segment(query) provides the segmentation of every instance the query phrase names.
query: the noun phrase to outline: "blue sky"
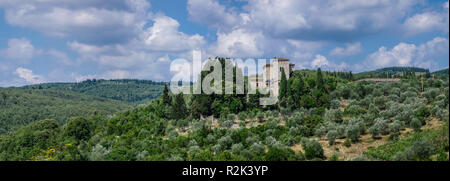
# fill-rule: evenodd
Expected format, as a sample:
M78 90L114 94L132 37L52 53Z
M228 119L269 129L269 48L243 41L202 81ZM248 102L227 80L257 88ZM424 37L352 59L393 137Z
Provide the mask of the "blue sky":
M449 1L437 0L412 0L368 1L346 0L341 1L323 0L312 1L300 0L158 0L92 0L88 1L70 0L0 0L0 87L17 86L47 82L72 82L95 78L111 79L122 78L132 78L169 81L175 73L169 71L171 61L177 58L192 60L192 50L201 50L203 59L219 56L235 58L261 58L286 57L296 64L296 69L308 68L313 69L320 67L328 70L344 70L358 72L389 66L416 66L436 70L448 68L449 61Z

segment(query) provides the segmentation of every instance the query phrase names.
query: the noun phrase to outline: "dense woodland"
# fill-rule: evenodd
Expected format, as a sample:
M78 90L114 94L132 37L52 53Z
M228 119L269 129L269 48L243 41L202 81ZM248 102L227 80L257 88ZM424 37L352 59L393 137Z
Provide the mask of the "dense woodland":
M77 83L51 83L35 85L21 87L21 89L33 89L56 90L61 90L68 91L99 97L122 101L126 102L139 104L151 100L160 96L161 95L164 83L162 82L156 82L149 80L136 80L132 79L116 80L102 80L90 79L85 81Z
M98 114L106 116L112 116L123 111L125 111L141 103L147 102L161 95L164 83L144 80L97 80L93 79L77 83L50 83L26 86L15 88L0 88L0 135L10 131L14 130L19 126L23 126L35 121L46 119L54 119L60 124L64 124L68 118L79 116L88 116Z
M171 161L196 160L263 160L279 161L328 160L332 161L347 160L383 160L448 161L449 145L449 130L448 126L449 110L449 77L408 76L397 82L355 82L356 76L349 72L323 72L319 69L294 71L288 80L283 72L280 85L279 100L277 105L261 107L258 103L261 93L247 96L241 94L229 95L174 95L170 94L168 88L164 86L161 97L113 117L98 114L68 118L65 124L52 119L45 119L20 127L17 131L0 135L0 160L107 160L146 161L162 160ZM224 59L219 59L223 65L230 62ZM203 71L200 76L204 76L210 72ZM194 84L193 89L201 88ZM238 71L237 76L243 76Z

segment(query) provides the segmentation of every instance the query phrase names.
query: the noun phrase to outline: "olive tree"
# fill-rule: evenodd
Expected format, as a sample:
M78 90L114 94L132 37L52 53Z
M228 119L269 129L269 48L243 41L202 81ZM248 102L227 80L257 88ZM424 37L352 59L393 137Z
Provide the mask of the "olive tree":
M422 122L418 119L417 118L413 118L411 122L410 123L410 127L414 129L414 131L419 132L420 132L422 126Z
M335 140L338 136L338 132L335 130L330 130L327 134L327 140L328 138L329 145L333 145L335 144Z

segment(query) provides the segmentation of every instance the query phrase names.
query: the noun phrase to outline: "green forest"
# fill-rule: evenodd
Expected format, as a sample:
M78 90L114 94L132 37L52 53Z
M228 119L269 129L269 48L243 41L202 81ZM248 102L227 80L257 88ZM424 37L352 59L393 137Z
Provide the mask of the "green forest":
M295 70L288 79L283 69L282 74L277 105L267 106L259 106L259 97L266 96L259 93L250 95L240 94L227 95L223 94L175 95L171 94L166 84L160 83L160 93L152 92L156 88L143 89L144 94L154 93L158 98L148 101L140 96L141 90L135 90L131 87L127 90L106 90L108 86L95 86L98 91L93 91L89 88L71 86L70 94L61 92L68 84L35 85L16 89L1 89L0 98L1 113L0 118L2 130L10 130L9 125L23 125L13 131L5 132L0 135L0 160L70 161L74 160L93 161L113 160L122 161L322 161L449 161L449 153L449 83L448 76L436 77L410 70L401 70L399 81L383 82L355 81L364 77L350 72L330 72L319 70ZM68 114L71 108L64 109L64 102L68 99L72 100L70 105L75 109L97 110L96 113L72 115ZM33 117L28 113L16 114L17 110L30 111L39 111L39 115ZM143 101L143 103L127 110L129 104L120 104L114 101L133 103ZM219 62L223 65L231 63L227 59L220 58ZM237 76L243 76L241 70L235 67L234 71ZM62 95L46 95L46 91L54 91ZM17 114L24 117L23 119L6 117L8 115L12 117ZM211 71L203 71L199 76L205 76ZM96 109L87 107L97 102ZM5 103L18 107L1 106ZM195 84L191 89L202 88ZM125 92L120 96L113 96L120 92ZM76 97L74 93L87 95ZM244 92L250 91L247 85ZM59 114L42 111L47 110ZM133 96L127 95L128 90ZM80 104L71 104L76 101ZM55 107L46 107L51 104Z

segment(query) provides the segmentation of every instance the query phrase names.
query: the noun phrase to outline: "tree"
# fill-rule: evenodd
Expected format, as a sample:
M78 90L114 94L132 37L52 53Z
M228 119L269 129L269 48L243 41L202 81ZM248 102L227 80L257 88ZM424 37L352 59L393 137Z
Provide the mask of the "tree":
M338 134L336 130L330 130L327 134L327 138L329 142L329 145L333 145L335 144L335 140L338 136Z
M85 140L89 138L90 138L91 134L92 131L94 126L92 121L89 120L82 117L76 117L74 118L70 118L67 122L65 128L65 134L70 137L73 137L78 140Z
M321 145L318 141L314 140L308 140L303 144L302 145L305 151L305 157L310 160L316 158L322 159L325 158L323 149Z
M174 100L172 108L173 110L173 118L176 119L182 119L186 117L188 113L184 99L183 93L180 93L175 96L175 102Z
M288 84L286 76L284 69L285 68L282 68L281 73L281 78L279 92L278 100L280 101L280 106L285 107L287 103L286 103L288 95Z
M172 101L171 96L170 98L168 87L166 83L164 86L164 88L162 98L162 103L165 105L171 105Z
M324 92L325 92L325 87L324 83L323 76L322 72L320 68L319 67L317 71L316 84L316 88L321 91Z
M360 135L360 131L359 126L355 125L350 125L347 129L347 138L348 138L353 142L357 142Z
M417 118L413 118L411 122L410 123L410 127L414 129L415 132L420 132L422 126L422 122L418 119Z

